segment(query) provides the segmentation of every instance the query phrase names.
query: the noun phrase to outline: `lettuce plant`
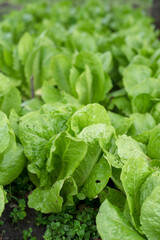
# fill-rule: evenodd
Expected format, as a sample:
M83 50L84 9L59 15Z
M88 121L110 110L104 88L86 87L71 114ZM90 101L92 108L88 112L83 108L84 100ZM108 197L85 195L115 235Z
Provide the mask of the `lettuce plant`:
M111 175L111 169L107 161L103 156L103 152L99 142L102 138L106 144L115 136L114 129L110 124L110 120L105 109L101 106L97 104L92 104L82 107L69 104L56 103L54 104L46 104L38 111L29 113L25 115L20 119L19 134L20 139L24 147L24 152L28 159L28 169L30 178L37 187L29 197L29 206L41 211L45 213L61 211L62 205L67 206L71 206L74 204L73 199L76 194L79 199L83 199L87 197L91 199L95 198L100 193L107 183ZM87 118L90 114L91 118Z

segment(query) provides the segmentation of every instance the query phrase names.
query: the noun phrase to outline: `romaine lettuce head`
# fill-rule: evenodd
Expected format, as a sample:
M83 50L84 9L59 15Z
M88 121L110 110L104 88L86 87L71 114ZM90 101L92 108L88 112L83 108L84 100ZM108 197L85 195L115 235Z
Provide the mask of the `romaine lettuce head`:
M20 139L24 147L25 154L28 159L28 168L30 179L37 187L29 197L29 206L45 213L62 211L62 207L74 205L73 196L76 196L80 199L87 197L91 199L95 198L102 190L106 185L111 175L111 167L107 160L103 155L103 152L99 143L101 139L105 140L106 145L112 138L115 134L115 130L111 125L110 120L106 111L100 104L90 104L80 108L76 105L57 103L43 105L39 111L32 112L25 115L20 119L19 134Z

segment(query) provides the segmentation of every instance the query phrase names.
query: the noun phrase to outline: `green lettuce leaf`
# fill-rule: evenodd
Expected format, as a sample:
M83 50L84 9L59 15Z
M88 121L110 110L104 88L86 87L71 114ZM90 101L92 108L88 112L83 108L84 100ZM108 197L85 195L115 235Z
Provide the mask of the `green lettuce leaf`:
M133 64L131 65L130 65L124 70L123 75L123 81L125 88L130 96L134 96L138 95L142 93L150 93L149 86L147 83L151 75L151 69L148 67L143 65L139 65Z
M143 114L149 112L151 110L153 103L150 95L146 93L143 93L138 95L132 99L132 104L133 112L138 112Z
M151 112L150 112L153 117L158 125L160 122L160 102L157 103L155 103L151 110Z
M74 171L78 166L85 156L87 151L87 145L85 142L75 138L71 136L66 132L61 132L53 141L53 143L50 150L50 155L47 162L47 170L48 172L52 172L53 178L57 179L55 180L60 180L68 177L72 175Z
M43 105L43 101L41 101L41 100L37 98L32 98L34 99L27 100L23 102L21 106L22 108L22 115L24 115L30 112L31 112L41 109L39 108Z
M8 77L7 78L4 74L0 73L0 97L4 96L5 94L9 92L11 85L11 83Z
M55 56L52 59L52 71L53 77L55 81L55 84L58 86L59 90L63 90L69 93L71 92L69 82L69 74L71 66L71 64L70 60L67 56L60 54Z
M79 102L83 104L86 104L92 102L92 93L93 95L92 86L93 88L92 84L93 80L92 81L92 76L90 70L90 69L87 64L85 67L85 69L82 73L77 80L76 85L76 90Z
M89 67L92 77L93 84L92 85L92 102L99 102L103 100L104 100L105 96L106 93L111 89L112 85L110 78L106 77L104 73L102 63L99 57L96 55L92 53L88 52L81 52L76 56L74 64L78 69L83 70L84 70L86 65Z
M160 185L158 184L159 185L155 187L151 193L146 199L143 203L141 209L140 221L142 225L141 228L142 231L146 236L149 240L158 240L160 237L160 231L159 227L160 221Z
M32 49L33 45L33 38L30 34L26 32L27 33L24 33L20 40L18 44L18 51L19 59L23 62L21 63L25 64L27 58Z
M127 135L122 135L121 137L120 135L116 141L116 144L118 149L117 150L118 154L121 159L121 160L124 164L128 159L133 158L139 158L137 157L146 158L147 160L147 156L144 153L143 149L143 145L139 143L130 137L126 136Z
M10 131L9 122L6 115L4 113L0 112L0 120L1 118L0 125L0 143L1 141L0 148L0 154L2 154L7 148L9 144L10 138Z
M78 195L79 200L80 199L82 199L85 197L89 197L87 198L92 199L94 198L101 192L108 182L108 181L111 176L111 168L107 160L103 157L100 158L100 159L95 165L91 173L87 179L86 179L85 183L80 192Z
M70 177L65 179L57 181L56 182L52 187L48 189L44 189L36 188L29 196L29 201L28 203L29 207L33 208L44 213L48 213L52 212L56 213L61 211L62 209L62 204L65 203L68 205L72 205L73 199L72 199L75 194L76 196L77 190L77 188L73 179L73 178Z
M22 145L18 143L17 145L16 141L15 136L6 115L4 113L0 112L0 119L1 117L0 126L0 137L1 141L0 154L0 185L6 185L12 182L22 171L24 167L25 163L25 158L23 153L23 149Z
M128 131L131 126L133 121L132 118L128 118L123 116L109 111L108 114L111 120L111 124L112 124L116 131L117 135L127 134Z
M141 192L140 201L141 207L143 203L149 196L150 196L155 187L159 186L160 184L160 173L157 169L157 172L156 170L149 176L148 177L144 183L141 188Z
M140 240L145 239L139 235L134 229L124 216L120 209L111 204L107 199L102 203L102 204L99 210L99 212L96 219L97 227L98 231L100 235L103 240L114 240L112 239L118 240L122 239L129 240L134 240L132 239Z
M126 200L125 194L122 192L118 190L107 186L108 187L105 187L103 191L99 194L100 201L101 203L105 201L105 199L109 200L110 202L110 203L123 210Z
M14 109L18 115L19 114L21 113L21 95L18 89L14 87L12 87L8 93L7 92L3 98L1 105L1 111L2 111L7 114L8 117L12 108L13 109Z
M151 174L152 170L150 169L148 164L146 160L143 158L139 156L138 158L138 156L134 158L130 157L128 160L122 168L121 179L127 198L128 203L131 215L134 226L139 232L141 232L140 227L140 221L139 219L141 210L140 203L140 189L142 185L150 174Z
M160 124L159 124L154 128L153 129L150 134L148 145L147 144L148 156L152 159L160 159L160 136L159 138L160 134L159 136L160 130Z
M3 212L5 207L5 203L7 203L8 202L6 197L6 193L3 189L3 186L0 186L0 216L1 216Z
M100 105L95 103L96 104L88 104L88 105L81 108L77 111L75 112L71 118L71 119L68 124L69 128L69 131L73 133L76 137L84 128L93 124L102 123L110 126L111 125L109 116L108 115L104 107Z
M144 139L146 136L146 139L143 141L147 142L148 139L147 138L147 134L149 138L150 130L152 130L156 125L156 123L153 117L148 113L143 114L137 113L133 113L135 114L131 114L130 117L131 117L133 121L133 125L131 127L128 132L129 135L134 136L134 135L136 136L143 137L143 135L145 136Z
M18 144L16 146L16 144L14 141L5 152L3 155L3 156L4 157L0 156L2 159L1 158L0 169L0 184L3 185L7 185L17 178L22 171L25 165L25 159L22 145Z

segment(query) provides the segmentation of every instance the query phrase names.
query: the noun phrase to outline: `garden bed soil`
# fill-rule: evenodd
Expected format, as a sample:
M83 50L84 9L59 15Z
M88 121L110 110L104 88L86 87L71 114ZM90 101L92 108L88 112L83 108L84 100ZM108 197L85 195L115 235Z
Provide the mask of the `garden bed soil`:
M0 240L22 240L23 238L23 230L27 230L30 228L32 228L33 232L32 231L32 236L36 236L36 239L39 240L43 240L43 236L45 231L46 230L44 226L36 226L35 221L37 216L36 211L27 207L26 206L26 211L25 209L27 216L22 221L18 221L18 223L14 224L12 224L12 220L9 216L15 206L15 203L13 202L8 202L10 203L6 204L5 209L2 215L1 220L5 222L4 223L3 226L0 226Z

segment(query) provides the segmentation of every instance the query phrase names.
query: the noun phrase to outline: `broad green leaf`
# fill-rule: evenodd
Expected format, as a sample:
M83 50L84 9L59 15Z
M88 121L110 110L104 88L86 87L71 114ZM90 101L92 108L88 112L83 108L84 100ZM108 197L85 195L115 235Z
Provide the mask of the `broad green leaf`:
M131 62L135 55L135 52L132 50L134 49L132 49L125 44L126 45L122 45L120 49L121 49L122 52L128 61Z
M109 73L112 67L112 63L113 65L112 61L113 61L111 52L109 51L106 52L101 55L100 56L102 63L103 69L105 73Z
M150 78L151 74L151 69L143 65L139 65L133 64L127 67L123 73L123 81L125 88L130 96L135 96L141 93L148 93L149 91L149 86L147 86L146 81ZM143 87L144 88L139 89L139 87L140 83Z
M8 77L1 73L0 74L0 97L4 96L5 94L9 92L11 85L11 83Z
M154 128L153 129L150 134L149 141L147 148L148 152L148 156L152 159L160 159L160 124L159 124Z
M139 235L134 229L124 216L120 209L111 204L107 199L102 203L102 204L99 210L99 212L96 219L97 227L99 233L102 239L103 240L119 240L123 239L128 240L134 240L132 239L140 240L145 239Z
M101 156L102 152L99 142L102 139L104 139L105 143L109 143L114 133L114 129L110 126L106 126L105 124L92 124L92 125L85 127L78 136L78 138L86 142L88 146L87 154L83 160L75 171L73 175L78 187L80 187L87 182L90 177L95 170L94 169L96 165ZM96 174L100 174L98 170ZM109 166L106 164L105 164L105 165Z
M44 82L42 86L42 99L43 99L45 103L52 103L57 102L61 100L61 96L59 91L49 82Z
M74 202L73 201L73 196L77 194L77 187L72 177L65 179L57 181L52 187L48 189L43 189L37 188L28 196L29 200L28 204L30 208L34 208L35 210L40 211L43 213L49 213L53 212L56 213L62 211L62 204L64 204L67 206L73 206Z
M21 106L22 106L22 115L24 115L30 112L32 112L40 109L43 104L43 100L42 102L39 98L34 98L23 102Z
M140 201L142 207L143 202L150 196L155 187L159 186L160 184L160 172L155 170L146 180L142 186L141 188L141 192Z
M136 55L132 60L132 64L141 65L148 66L149 67L151 63L150 60L149 58L148 60L148 58L141 55Z
M20 119L19 130L19 136L22 143L24 147L24 152L29 161L38 161L42 163L45 158L45 146L47 143L49 139L49 126L47 126L47 122L43 120L43 114L42 117L38 110L37 112L32 112L25 115ZM53 131L52 129L53 133L54 135L54 129Z
M19 135L19 120L20 116L18 115L14 109L13 108L10 112L9 119L10 124L14 132L14 133L16 136L17 138Z
M159 240L160 238L160 231L159 227L160 223L160 185L159 185L155 187L152 192L146 199L142 205L141 210L140 221L142 225L141 228L142 231L146 236L149 240Z
M43 189L37 188L29 195L28 200L29 198L28 205L30 208L34 208L36 211L40 211L44 213L48 213L52 212L56 213L61 211L62 209L63 199L60 195L60 192L63 186L64 182L64 180L59 180L61 181L57 181L50 189Z
M79 194L78 195L79 198L88 197L89 199L93 199L94 198L101 192L108 182L108 181L111 176L111 168L107 160L103 157L101 157L99 161L95 165L93 170L87 179Z
M5 207L5 203L7 203L6 193L3 189L3 186L0 186L0 216L1 216L3 212Z
M61 102L60 100L61 103L74 105L78 108L82 107L81 106L80 102L75 98L69 94L65 93L67 92L62 91L61 94Z
M136 229L140 232L140 220L139 220L141 208L140 207L140 190L142 185L150 174L152 172L147 162L144 158L136 156L138 157L130 158L128 160L122 168L121 179L126 195L131 215L133 223Z
M120 158L116 153L117 148L115 144L115 142L116 138L115 133L112 129L113 128L110 128L111 132L109 141L105 141L108 139L106 138L101 138L99 141L100 146L104 154L104 158L106 158L109 163L112 167L118 168L122 168L123 164Z
M21 109L21 97L20 93L18 89L14 87L12 87L8 93L3 97L3 100L1 106L1 111L2 111L7 114L8 117L10 113L11 108L12 109L14 109L18 115L19 113L20 115Z
M100 105L95 103L96 104L88 104L88 105L81 108L73 114L69 123L69 127L71 131L73 131L74 134L77 135L86 127L90 125L99 123L103 123L110 126L110 120L106 111L104 107Z
M114 98L109 101L108 109L117 112L117 108L118 109L118 113L128 116L132 113L132 108L131 104L129 100L126 96L122 96Z
M24 81L26 82L24 86L25 91L29 97L31 94L31 78L33 79L33 83L34 91L40 88L42 84L42 81L40 77L41 61L42 53L42 49L40 48L36 48L38 49L33 49L28 56L25 63L24 71L26 80Z
M142 47L142 39L138 36L126 36L125 41L128 47L129 47L135 50L139 50L140 47Z
M133 121L133 124L128 133L128 134L132 136L133 135L139 135L143 133L153 129L156 125L156 123L153 117L148 113L143 114L137 113L133 113L135 114L131 114L130 118L131 117Z
M151 100L151 96L149 94L143 93L139 95L137 95L137 96L133 98L132 103L133 112L138 112L143 114L149 112L153 104Z
M156 121L157 125L158 124L160 123L160 102L159 102L155 104L154 104L151 110L151 112L150 112L153 117Z
M108 187L105 187L103 191L99 194L100 201L101 205L105 200L106 199L107 199L111 202L110 203L123 210L123 209L125 205L126 198L124 193L118 190L107 186Z
M102 63L99 57L96 55L92 53L88 52L80 52L76 57L74 62L75 66L79 69L84 70L86 65L89 67L92 75L92 87L93 91L92 98L92 102L98 102L102 101L105 97L105 94L110 90L112 86L109 78L105 79L104 71L103 70Z
M72 95L77 98L76 85L77 81L78 77L79 79L80 73L73 65L72 68L70 70L69 81Z
M153 160L149 162L150 167L154 168L158 169L156 168L160 168L160 160L159 159L157 160Z
M115 133L114 128L111 126L107 126L106 124L102 123L96 123L98 124L93 124L85 127L79 134L77 137L80 139L85 141L86 142L91 143L95 140L99 140L97 141L103 140L106 144L110 142Z
M24 167L25 163L25 158L23 153L23 149L22 145L18 144L16 144L15 137L8 120L5 114L1 112L0 113L0 119L1 117L0 126L0 138L1 142L0 153L0 185L6 185L12 182L22 171Z
M7 149L4 154L2 158L0 155L1 160L0 165L0 185L7 185L9 184L19 176L23 169L25 165L25 157L23 152L23 148L20 144L13 142L12 146Z
M84 185L84 184L92 172L95 166L95 165L100 158L101 156L101 149L97 141L93 139L93 143L88 144L88 147L86 155L79 165L78 167L73 174L73 177L79 189L80 188Z
M123 189L122 183L120 178L122 170L122 166L123 166L122 164L121 168L118 168L113 166L112 169L112 174L111 178L117 189L118 189L123 192L124 192L124 187Z
M106 196L107 198L110 202L111 203L116 206L120 208L121 209L123 209L125 204L126 198L124 193L116 189L109 187L107 187L107 189L108 191Z
M60 180L72 175L74 171L78 166L85 156L87 151L87 146L85 142L77 139L73 137L69 134L66 132L62 132L54 139L50 150L50 154L49 158L47 162L47 171L50 172L52 171L53 178Z
M97 49L95 38L90 34L87 32L83 32L76 31L72 32L68 37L67 46L68 47L74 50L75 52L75 50L82 51L86 51L95 52Z
M100 145L104 153L104 158L106 158L109 163L112 167L118 168L122 168L123 164L120 158L109 152L108 152L102 144L103 144L101 140L100 142Z
M2 112L0 112L0 154L4 152L7 148L9 144L10 140L11 133L10 132L9 122L6 115Z
M86 64L84 72L81 74L77 80L76 85L76 90L78 97L79 102L83 104L87 104L92 102L92 93L93 95L92 88L92 76L90 70L90 69Z
M125 135L122 135L121 137L120 135L116 141L116 143L118 150L118 154L121 159L121 160L124 164L128 159L133 158L137 158L139 157L144 158L148 158L145 155L141 146L138 142L133 139L132 138Z
M70 60L67 56L61 54L54 56L52 59L52 71L53 77L55 81L56 84L60 90L63 90L67 92L68 93L72 92L71 91L69 83L69 74L71 66L71 64Z
M125 117L123 116L109 111L108 114L111 120L111 124L112 124L116 131L117 135L127 134L128 131L132 124L133 120L130 118Z
M60 193L63 198L63 208L68 207L73 207L75 205L74 202L74 196L77 195L78 191L77 186L73 178L72 177L68 177L65 181Z
M52 82L44 82L42 88L42 99L43 99L45 103L54 103L58 102L66 104L71 104L79 106L81 106L81 105L78 100L69 94L68 94L64 91L60 91L54 87L51 83Z
M43 163L43 167L40 168L37 163L38 162L31 162L33 163L29 163L27 167L30 179L36 187L47 188L47 189L51 187L53 184L52 176L46 171L46 166L45 168L46 163L44 161Z
M18 44L18 53L19 57L23 64L25 64L27 57L32 50L33 44L33 39L31 35L27 32L21 37L21 38Z

